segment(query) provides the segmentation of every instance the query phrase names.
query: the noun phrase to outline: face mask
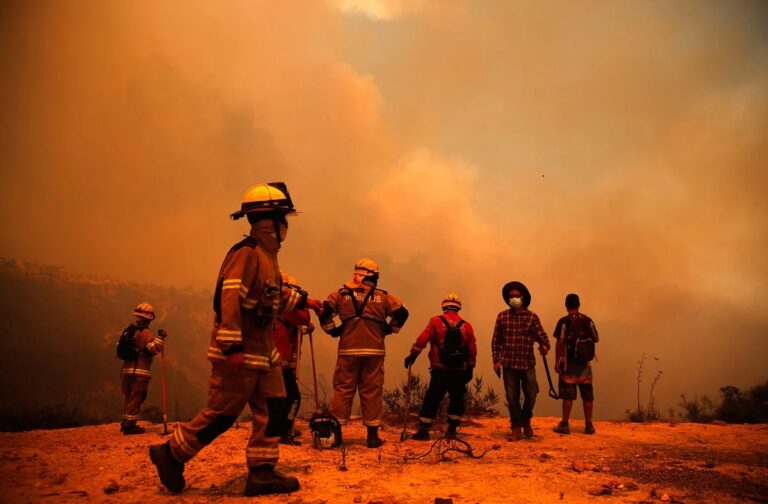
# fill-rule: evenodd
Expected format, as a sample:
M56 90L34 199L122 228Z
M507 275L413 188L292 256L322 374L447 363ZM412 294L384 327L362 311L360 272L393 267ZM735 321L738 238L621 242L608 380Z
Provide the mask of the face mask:
M512 297L510 298L509 299L509 305L514 308L518 308L522 307L523 303L523 299L520 297Z
M257 240L264 245L265 248L272 251L279 249L280 245L287 235L287 226L283 223L279 223L279 230L281 236L279 242L275 231L275 227L273 221L269 219L264 219L252 224L252 233Z

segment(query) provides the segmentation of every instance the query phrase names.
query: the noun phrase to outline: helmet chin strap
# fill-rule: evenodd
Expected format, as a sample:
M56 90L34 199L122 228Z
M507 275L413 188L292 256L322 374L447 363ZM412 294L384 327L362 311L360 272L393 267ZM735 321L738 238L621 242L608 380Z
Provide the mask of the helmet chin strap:
M279 247L282 241L279 224L279 219L277 215L275 215L272 219L278 246Z

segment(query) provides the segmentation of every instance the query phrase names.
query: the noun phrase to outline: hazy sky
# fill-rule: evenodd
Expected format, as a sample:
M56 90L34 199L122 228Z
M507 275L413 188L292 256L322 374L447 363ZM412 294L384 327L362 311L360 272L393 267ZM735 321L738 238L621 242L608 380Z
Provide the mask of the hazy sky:
M413 315L404 332L388 341L387 383L401 379L403 356L446 292L456 290L465 300L465 316L476 326L481 352L480 371L490 377L490 337L496 313L503 309L500 287L512 278L526 282L533 294L533 308L551 333L567 292L577 292L603 335L595 371L599 416L615 417L634 405L634 364L643 352L660 358L650 368L665 371L657 389L663 408L676 404L679 393L713 392L726 383L745 387L765 378L768 280L768 200L763 195L768 177L768 6L763 2L623 2L397 1L277 2L85 1L5 1L0 8L0 218L0 255L136 282L212 288L222 256L247 228L228 219L247 186L263 181L286 180L302 215L294 219L280 261L314 296L323 297L349 277L355 259L369 255L382 263L382 286L403 298ZM557 404L542 396L540 412L555 413Z

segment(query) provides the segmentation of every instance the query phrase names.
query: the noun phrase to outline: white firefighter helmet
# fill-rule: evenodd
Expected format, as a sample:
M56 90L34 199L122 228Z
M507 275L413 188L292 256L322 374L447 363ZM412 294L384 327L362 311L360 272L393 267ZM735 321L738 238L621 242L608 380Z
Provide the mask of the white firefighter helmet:
M233 220L237 220L248 214L263 212L279 213L285 215L293 214L297 213L287 189L286 183L280 182L260 183L249 188L244 195L241 204L241 209L229 215Z
M362 258L356 262L354 267L355 273L361 274L365 276L371 276L379 274L379 267L377 263L372 259L368 258Z
M142 302L132 311L133 315L144 318L150 320L155 320L155 313L152 305L147 302Z
M461 309L462 307L462 303L460 298L458 294L454 292L445 295L440 306L444 309L448 308Z

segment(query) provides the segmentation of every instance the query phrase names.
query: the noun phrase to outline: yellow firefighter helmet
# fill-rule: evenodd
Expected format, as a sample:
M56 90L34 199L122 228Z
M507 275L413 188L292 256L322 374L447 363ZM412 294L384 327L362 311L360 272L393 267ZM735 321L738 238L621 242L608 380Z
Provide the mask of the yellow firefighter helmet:
M441 306L443 309L448 308L462 309L462 303L459 295L454 292L451 292L444 297L442 301Z
M368 258L362 258L355 263L354 269L356 273L362 274L366 276L374 275L379 273L379 267L377 263L372 259Z
M281 182L271 182L258 184L253 186L248 189L243 197L241 204L241 209L229 215L233 220L237 220L248 214L262 212L275 212L287 215L296 213L296 211L285 183Z
M150 320L155 320L155 313L152 305L147 302L142 302L132 311L133 315L144 318Z

